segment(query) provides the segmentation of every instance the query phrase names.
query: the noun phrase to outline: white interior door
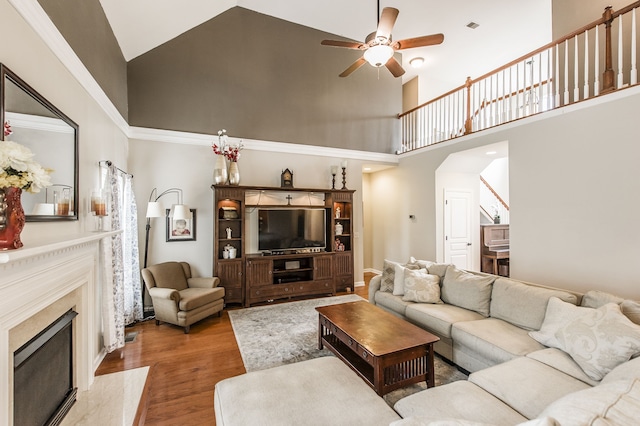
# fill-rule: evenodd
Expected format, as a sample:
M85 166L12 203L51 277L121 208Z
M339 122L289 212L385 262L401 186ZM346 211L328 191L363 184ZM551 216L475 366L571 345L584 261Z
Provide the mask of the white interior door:
M455 265L460 269L469 269L471 265L471 207L472 195L470 191L450 190L445 190L444 217L444 255L445 263L451 263Z

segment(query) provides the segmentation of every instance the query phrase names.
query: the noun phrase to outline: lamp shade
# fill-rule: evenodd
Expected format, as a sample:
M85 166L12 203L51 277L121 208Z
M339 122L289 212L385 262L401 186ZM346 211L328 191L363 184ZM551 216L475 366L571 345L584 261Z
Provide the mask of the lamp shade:
M393 55L394 51L392 47L385 45L376 45L371 47L365 51L363 56L372 66L376 67L380 67L386 64Z
M157 217L163 217L164 213L162 207L159 202L149 202L147 208L146 218Z
M173 220L183 219L188 220L186 219L190 219L190 210L188 206L183 204L177 204L172 206L172 216Z

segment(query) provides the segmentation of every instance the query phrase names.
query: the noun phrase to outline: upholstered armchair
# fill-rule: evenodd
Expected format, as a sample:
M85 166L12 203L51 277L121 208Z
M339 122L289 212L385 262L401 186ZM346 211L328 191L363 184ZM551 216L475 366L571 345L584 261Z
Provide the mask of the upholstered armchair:
M217 287L220 281L218 277L192 277L190 265L185 262L167 262L151 266L142 270L142 276L152 301L155 312L156 325L159 325L161 321L184 327L185 333L189 333L190 325L215 313L221 315L224 305L224 300L225 291L224 287Z

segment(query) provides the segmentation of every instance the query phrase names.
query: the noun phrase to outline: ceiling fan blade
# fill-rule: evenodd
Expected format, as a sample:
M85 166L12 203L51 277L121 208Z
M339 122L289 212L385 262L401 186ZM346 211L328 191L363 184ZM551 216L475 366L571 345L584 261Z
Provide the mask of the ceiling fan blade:
M346 77L348 76L359 68L366 63L366 61L363 56L357 60L355 62L339 75L339 77Z
M444 41L444 35L440 33L439 34L435 34L413 38L401 40L396 42L392 45L395 50L399 50L440 44Z
M389 7L385 7L382 12L381 17L380 17L376 34L376 38L381 38L390 39L393 27L399 13L399 9Z
M406 72L393 56L387 62L385 65L387 68L392 74L396 78L401 76Z
M321 43L322 45L329 46L345 48L354 49L360 49L364 47L363 43L355 42L344 41L332 40L323 40Z

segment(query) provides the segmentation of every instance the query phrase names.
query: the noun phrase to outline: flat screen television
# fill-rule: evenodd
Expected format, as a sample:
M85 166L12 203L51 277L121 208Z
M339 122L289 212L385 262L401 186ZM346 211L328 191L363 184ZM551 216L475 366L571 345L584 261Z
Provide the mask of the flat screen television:
M258 250L262 252L267 251L290 250L312 248L326 248L326 213L324 208L295 208L258 208Z

